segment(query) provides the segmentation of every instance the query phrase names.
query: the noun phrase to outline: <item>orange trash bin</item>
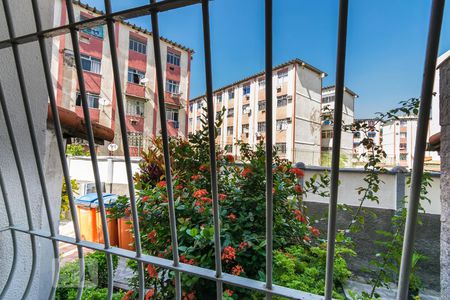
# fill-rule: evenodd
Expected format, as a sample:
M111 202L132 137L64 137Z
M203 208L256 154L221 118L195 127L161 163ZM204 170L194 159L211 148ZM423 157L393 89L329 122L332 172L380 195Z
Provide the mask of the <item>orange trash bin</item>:
M135 250L134 246L133 245L134 241L133 232L133 228L132 221L131 217L123 217L119 219L118 220L118 227L119 243L118 243L120 248L130 250Z

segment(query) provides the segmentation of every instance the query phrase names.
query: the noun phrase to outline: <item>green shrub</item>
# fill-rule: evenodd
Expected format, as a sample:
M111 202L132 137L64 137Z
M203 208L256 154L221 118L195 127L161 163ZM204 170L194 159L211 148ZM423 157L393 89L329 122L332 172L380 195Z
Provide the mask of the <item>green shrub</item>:
M106 288L97 289L95 288L87 288L83 290L82 299L83 300L102 300L107 299L108 289ZM115 300L120 300L124 297L125 293L125 292L121 291L118 291L114 292L112 299ZM77 290L76 289L72 289L68 294L68 300L71 299L76 299L77 294Z

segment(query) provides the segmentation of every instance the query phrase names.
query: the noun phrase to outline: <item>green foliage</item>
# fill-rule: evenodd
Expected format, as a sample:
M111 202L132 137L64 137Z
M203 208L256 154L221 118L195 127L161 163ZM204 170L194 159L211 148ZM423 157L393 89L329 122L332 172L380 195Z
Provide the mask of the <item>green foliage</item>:
M87 288L83 290L82 299L83 300L102 300L107 299L108 292L108 288ZM125 294L126 293L120 290L114 292L112 298L114 300L122 300ZM77 291L76 289L72 289L68 292L66 300L76 299L77 295Z
M88 150L86 149L84 145L80 144L68 144L66 148L66 155L69 156L90 156L90 154Z
M107 288L107 262L105 254L101 252L93 252L85 255L85 291L91 289L95 290L103 288ZM56 292L56 299L64 300L67 299L76 299L70 295L76 295L80 272L79 265L79 260L74 260L76 261L66 263L65 265L61 267L58 285ZM86 296L83 294L83 299L96 299L98 293L90 292L93 296L89 296L89 292ZM113 256L113 269L117 269L118 260L118 256ZM89 297L91 298L84 298Z
M330 167L331 165L331 158L332 160L331 152L327 151L323 151L322 150L321 155L320 165L326 167ZM341 154L339 158L339 165L341 168L346 167L347 164L349 159L347 155Z
M310 292L319 295L323 295L325 284L326 256L326 246L324 244L314 247L307 247L291 246L283 250L274 251L274 273L275 283L284 286ZM357 254L349 248L338 246L336 250L333 275L335 285L345 283L350 277L352 273L348 269L344 256L353 256ZM338 299L345 299L344 295L340 295L336 290L333 293L333 298Z
M61 194L61 198L60 217L61 219L65 218L67 214L70 210L69 201L69 196L68 194L65 180L63 179ZM79 186L76 180L72 179L70 180L72 191L74 194L78 194L77 192L79 188Z

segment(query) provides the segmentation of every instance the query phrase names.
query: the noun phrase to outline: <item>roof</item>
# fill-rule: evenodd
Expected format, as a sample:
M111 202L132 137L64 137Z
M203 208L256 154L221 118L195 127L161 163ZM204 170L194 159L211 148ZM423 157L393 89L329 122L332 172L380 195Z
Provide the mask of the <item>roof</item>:
M357 94L349 88L344 86L344 90L346 91L353 96L357 98L360 96ZM323 86L322 90L329 90L333 89L333 90L335 89L335 85L332 85L324 87Z
M106 14L104 12L94 7L82 2L78 0L72 0L73 3L87 10L96 14L102 15ZM127 26L129 26L133 29L141 32L147 35L152 35L152 32L142 27L138 26L123 19L122 18L121 23ZM160 36L160 40L164 41L165 42L188 52L192 53L196 52L194 50L173 41L162 36Z
M319 74L324 74L324 76L327 76L327 73L297 58L290 60L274 67L273 66L273 70L279 69L296 63L306 67L307 68ZM265 74L265 73L266 72L262 71L260 72L252 75L217 89L212 93L214 93L227 89L231 87L250 80L254 78L259 77ZM190 102L194 102L200 99L205 97L205 95L202 95L197 97L190 100Z
M448 50L437 58L437 64L436 69L440 68L440 67L443 63L449 59L450 59L450 50Z

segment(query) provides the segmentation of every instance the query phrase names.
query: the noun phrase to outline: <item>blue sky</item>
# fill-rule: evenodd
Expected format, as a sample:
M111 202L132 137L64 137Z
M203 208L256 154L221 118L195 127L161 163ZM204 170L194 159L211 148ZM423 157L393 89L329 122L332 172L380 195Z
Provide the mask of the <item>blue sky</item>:
M419 96L420 90L431 0L350 0L346 72L346 85L360 95L357 101L355 111L356 117L369 117L378 111L383 111L396 106L399 101ZM213 73L214 89L263 70L264 66L264 0L215 0L210 3ZM324 80L324 85L334 84L337 31L338 0L274 0L274 64L282 63L293 58L299 58L329 74ZM160 13L160 34L195 50L192 66L191 89L191 98L203 94L205 90L203 39L200 4L175 11ZM441 54L450 49L450 3L445 10L439 53ZM111 0L114 11L147 4L149 0ZM130 20L136 24L151 30L150 16ZM89 4L104 9L103 0L83 0Z

